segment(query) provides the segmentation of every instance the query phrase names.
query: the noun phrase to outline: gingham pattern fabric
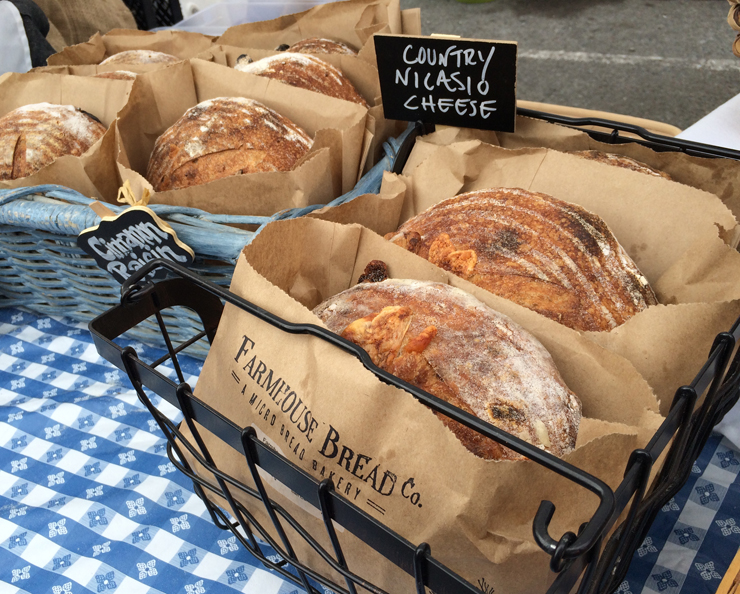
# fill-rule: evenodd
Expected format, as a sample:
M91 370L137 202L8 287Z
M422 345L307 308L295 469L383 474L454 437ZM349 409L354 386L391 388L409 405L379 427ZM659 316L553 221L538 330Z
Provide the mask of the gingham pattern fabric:
M737 479L740 469L740 452L733 443L716 432L709 440L692 470L691 476L683 489L661 509L647 536L636 551L626 579L616 591L620 594L677 594L714 594L740 546L740 484Z
M234 536L215 527L202 502L192 491L192 483L177 471L166 457L164 437L123 374L99 357L85 326L69 320L49 318L15 309L0 309L0 593L69 594L92 592L215 594L246 592L254 594L298 594L302 590L266 569L237 543ZM627 578L618 588L619 594L713 594L740 545L740 450L716 433L709 441L684 488L663 509L633 559ZM181 360L186 381L194 386L203 362L185 358ZM151 399L173 419L179 412L154 394ZM157 350L144 345L129 343L147 359ZM174 377L174 370L165 366L164 371Z
M139 401L126 376L99 357L85 326L67 320L44 317L15 309L0 309L0 591L5 593L66 594L122 592L128 594L181 593L190 594L249 592L256 594L289 594L300 590L269 570L236 543L233 535L214 526L201 500L193 492L191 482L174 468L166 456L166 441L159 427ZM203 362L186 358L182 362L185 379L193 386ZM152 400L172 418L180 412L155 395ZM140 344L132 345L147 358L152 351ZM174 370L164 368L174 378Z

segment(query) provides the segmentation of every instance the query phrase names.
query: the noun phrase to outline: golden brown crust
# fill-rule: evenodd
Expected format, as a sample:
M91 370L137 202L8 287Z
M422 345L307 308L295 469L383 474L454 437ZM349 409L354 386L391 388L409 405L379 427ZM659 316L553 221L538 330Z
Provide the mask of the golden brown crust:
M344 43L324 38L314 37L302 40L288 47L286 51L290 52L310 54L340 54L356 56L357 52L353 49Z
M72 106L42 103L24 106L8 113L0 119L0 180L11 180L29 176L63 155L79 156L85 153L96 141L104 135L106 128L91 116Z
M367 108L368 104L351 83L339 70L330 64L314 56L303 54L285 52L249 63L245 61L237 62L235 69L244 72L275 79L286 84L320 93L329 96L357 103Z
M560 457L574 448L581 415L581 403L564 383L549 354L539 342L522 328L463 291L438 283L403 280L388 280L383 282L359 284L322 303L314 311L330 329L365 349L375 364L402 379L466 411ZM457 422L439 415L445 424L472 453L487 459L521 459L519 455Z
M132 65L136 64L167 63L173 63L181 60L173 55L161 52L149 50L127 50L113 55L100 62L101 65L118 64L125 64Z
M546 195L513 188L497 188L466 193L443 201L403 224L395 234L388 234L386 238L489 291L540 313L571 328L584 331L606 331L618 326L649 305L658 303L648 283L600 217L580 207Z
M99 78L119 80L126 80L128 81L136 79L136 74L130 71L124 70L118 70L109 72L99 73L92 77Z
M572 154L591 160L634 171L670 180L672 179L667 173L660 171L629 157L620 155L593 150L586 150L582 151L573 151Z
M198 185L232 175L276 171L289 171L310 149L312 141L306 133L291 121L259 102L241 97L222 98L202 102L189 110L157 139L149 164L146 176L156 191L161 191Z

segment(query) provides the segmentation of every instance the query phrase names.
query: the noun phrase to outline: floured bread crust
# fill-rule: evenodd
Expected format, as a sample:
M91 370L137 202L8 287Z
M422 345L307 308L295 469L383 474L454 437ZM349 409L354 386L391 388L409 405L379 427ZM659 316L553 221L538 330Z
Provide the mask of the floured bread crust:
M105 72L96 74L92 77L119 80L127 80L131 81L136 79L136 73L130 71L124 70L115 70L117 71Z
M89 115L73 106L40 103L23 106L8 113L0 119L0 180L12 180L29 176L63 155L81 156L106 132L106 127Z
M666 173L653 168L641 162L626 156L609 153L593 150L586 150L582 151L573 151L572 154L591 160L623 168L658 177L671 180L671 176Z
M290 52L312 54L341 54L357 56L357 52L346 44L326 38L312 37L300 41L288 47L287 51Z
M376 365L448 402L560 457L574 448L581 415L581 402L565 385L548 352L534 337L508 318L496 312L467 293L444 284L420 281L391 279L380 282L359 284L323 302L313 310L330 329L364 348ZM439 415L445 424L472 453L487 459L522 459L518 454L458 423Z
M162 63L172 63L180 61L180 58L166 53L149 50L127 50L113 55L100 62L101 65L114 64L139 64Z
M514 188L496 188L465 193L443 201L404 223L395 234L385 235L387 239L414 252L435 264L487 290L540 313L573 329L584 331L607 331L620 325L648 306L658 302L648 282L624 250L601 218L576 205L559 200L547 195Z
M232 175L276 171L289 171L310 149L313 140L300 127L260 102L242 97L221 97L202 102L189 110L157 139L150 159L146 176L156 191L161 191L198 185Z
M314 56L305 54L284 52L249 63L245 61L237 62L235 68L239 71L275 79L286 84L320 93L359 104L367 108L368 104L351 83L339 70L332 65Z

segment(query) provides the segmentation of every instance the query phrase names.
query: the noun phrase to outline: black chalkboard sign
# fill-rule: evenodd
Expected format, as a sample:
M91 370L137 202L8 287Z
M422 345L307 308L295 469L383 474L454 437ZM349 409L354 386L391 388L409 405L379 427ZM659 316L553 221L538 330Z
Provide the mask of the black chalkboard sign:
M515 132L516 102L516 74L517 44L512 42L486 41L457 38L393 35L375 35L374 38L385 118L509 132Z
M77 243L80 248L95 259L98 266L110 273L115 279L122 283L134 272L150 261L156 259L167 259L187 267L194 261L194 251L177 239L175 232L167 225L151 210L142 206L132 206L116 217L103 217L99 225L85 230L78 236ZM150 278L163 278L166 274L166 270L160 268L151 273Z

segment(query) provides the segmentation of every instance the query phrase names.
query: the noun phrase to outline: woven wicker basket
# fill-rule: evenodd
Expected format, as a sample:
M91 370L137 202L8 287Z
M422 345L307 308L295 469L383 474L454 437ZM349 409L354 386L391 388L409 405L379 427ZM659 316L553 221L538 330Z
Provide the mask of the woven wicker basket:
M0 306L22 306L46 315L64 316L85 323L120 302L120 284L96 265L95 261L77 246L77 237L80 232L99 223L101 218L88 206L93 200L62 186L45 185L11 190L0 190ZM271 220L299 217L324 206L318 205L281 212L271 217L214 215L198 209L154 204L149 207L172 227L180 239L195 251L195 260L191 268L210 281L228 287L236 260L244 246ZM410 127L402 134L384 144L385 155L358 183L353 190L329 203L333 207L366 193L378 193L384 171L391 170L403 143L414 129ZM167 320L174 341L183 341L193 336L202 325L194 313L184 309L173 313ZM162 345L161 333L155 321L150 320L133 331L130 337L149 344ZM206 342L189 347L188 353L205 358L207 347ZM235 224L257 226L257 231L248 231L231 226ZM119 213L124 207L108 205L111 210Z

